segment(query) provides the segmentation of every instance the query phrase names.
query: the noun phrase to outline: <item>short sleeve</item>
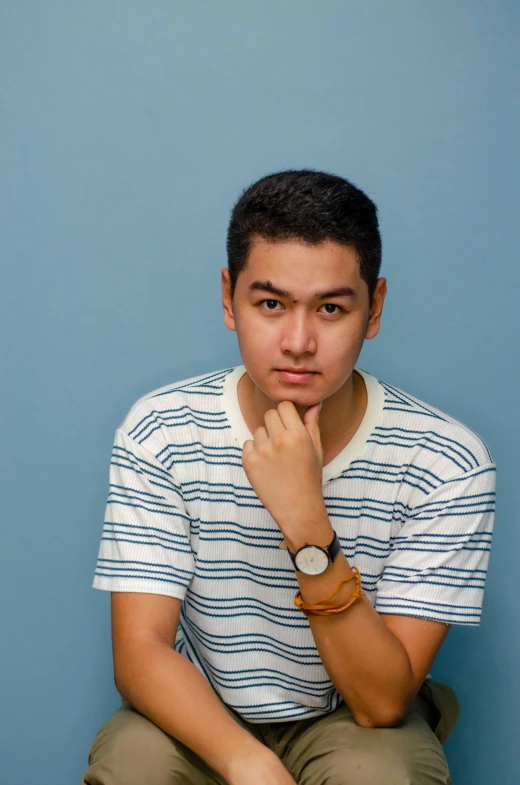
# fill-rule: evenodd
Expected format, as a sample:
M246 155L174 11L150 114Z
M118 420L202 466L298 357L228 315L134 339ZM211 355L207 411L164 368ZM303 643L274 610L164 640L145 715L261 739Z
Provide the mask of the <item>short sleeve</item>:
M118 592L140 592L160 594L183 599L195 568L194 557L190 543L190 519L185 510L180 488L171 470L167 470L155 456L119 428L115 435L109 474L110 486L93 585L97 589Z
M496 470L495 464L489 463L446 481L406 514L401 528L391 545L391 550L382 575L376 586L376 610L381 613L413 616L455 624L476 626L480 624L485 583L490 553L494 521Z

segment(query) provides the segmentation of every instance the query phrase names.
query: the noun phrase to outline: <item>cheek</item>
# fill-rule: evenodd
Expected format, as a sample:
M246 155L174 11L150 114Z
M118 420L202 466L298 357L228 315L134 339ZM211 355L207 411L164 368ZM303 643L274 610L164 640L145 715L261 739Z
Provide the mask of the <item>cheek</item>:
M363 323L361 319L351 319L343 325L338 325L338 329L334 330L325 330L318 337L318 351L325 356L340 358L341 357L348 358L359 352L364 340L365 331Z
M248 359L249 363L261 365L263 360L273 357L274 354L278 355L278 349L280 338L279 333L274 324L266 324L266 320L251 318L241 320L237 334L240 351L244 359Z
M325 380L334 387L338 384L343 383L346 374L350 373L354 367L359 353L352 345L346 344L341 344L337 344L324 346L322 351L318 351L319 365Z
M255 313L246 319L241 320L239 333L243 344L254 345L260 352L264 346L273 346L279 344L281 337L281 327L280 323L273 319L258 318Z
M354 315L353 313L346 324L343 336L343 342L348 348L350 352L356 351L360 351L364 341L366 332L366 320L364 314L359 312Z

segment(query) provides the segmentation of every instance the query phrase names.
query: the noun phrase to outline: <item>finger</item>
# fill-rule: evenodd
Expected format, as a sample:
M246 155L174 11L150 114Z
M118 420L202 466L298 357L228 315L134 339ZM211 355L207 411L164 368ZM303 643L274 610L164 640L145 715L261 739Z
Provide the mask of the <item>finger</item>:
M304 424L312 439L316 451L320 454L322 449L319 421L319 413L321 409L321 403L318 403L306 410L303 420Z
M304 424L307 425L307 423L315 422L319 422L319 414L322 406L322 402L319 402L307 408L304 414L303 419Z
M259 446L269 440L269 436L267 431L264 426L260 426L256 428L253 434L254 440L254 444L255 448Z
M286 430L285 426L282 421L277 409L270 409L264 414L265 426L270 439L277 434L284 432Z
M282 401L278 406L277 410L283 426L288 429L298 428L302 428L302 421L294 404L290 401Z
M249 439L244 442L242 450L242 463L246 459L250 453L254 451L255 448L253 440Z

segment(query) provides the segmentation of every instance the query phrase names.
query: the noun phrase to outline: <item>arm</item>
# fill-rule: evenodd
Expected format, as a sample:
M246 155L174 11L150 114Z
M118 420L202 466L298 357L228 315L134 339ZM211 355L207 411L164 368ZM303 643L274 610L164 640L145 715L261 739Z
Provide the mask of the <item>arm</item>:
M399 723L410 707L449 629L449 625L438 620L478 625L493 520L494 464L476 465L432 492L403 528L399 541L407 540L413 547L419 533L423 536L436 535L437 516L450 521L453 545L435 549L419 547L412 562L401 545L392 550L385 569L392 568L378 590L376 611L366 597L359 599L343 613L330 617L308 617L321 659L332 681L352 711L358 724L368 726L391 726ZM322 494L322 451L317 420L318 404L308 408L302 422L292 402L282 401L277 408L268 410L264 417L266 426L255 429L254 439L244 442L242 460L247 476L260 499L280 528L292 553L307 542L323 546L331 541L333 531ZM342 579L353 574L344 554L340 553L327 572L317 576L297 574L303 599L311 603L330 595ZM338 591L337 602L346 602L356 586L352 580ZM406 578L395 576L402 565L409 571Z
M141 713L166 732L186 745L222 775L230 785L294 785L294 782L277 757L254 737L250 732L237 723L224 707L203 674L182 655L172 649L180 616L181 600L171 597L144 593L112 592L112 634L115 684L119 692Z
M445 623L402 616L379 615L364 594L345 612L330 616L309 615L308 619L319 654L331 680L353 713L357 723L365 727L392 726L399 723L410 707L449 629ZM302 596L306 602L316 601L331 594L341 580L353 575L344 553L340 551L331 566L322 575L312 576L296 571ZM322 515L313 531L312 542L323 546L329 544L334 534L327 515ZM334 598L334 605L346 602L356 588L353 580L342 586ZM288 542L290 550L294 552L306 542L301 537Z
M186 658L173 649L183 598L196 567L190 541L190 522L176 476L171 469L167 470L156 455L164 453L165 446L149 412L139 406L131 410L124 427L116 431L110 469L110 489L94 582L96 588L111 591L114 674L117 689L138 711L171 736L181 741L221 774L230 785L296 785L279 759L229 713L203 674Z
M445 625L433 624L432 632L435 646L427 646L427 656L411 662L404 646L371 605L364 595L344 612L332 617L308 616L320 658L331 680L351 710L358 724L368 726L389 726L397 724L406 711L425 677L430 663L445 634ZM325 547L334 536L322 493L322 451L317 417L318 405L310 407L305 414L303 424L292 402L282 401L277 408L268 410L265 415L266 427L255 429L254 440L244 442L242 461L247 476L260 499L268 509L284 535L287 545L293 553L308 541ZM313 602L331 594L340 580L353 574L344 554L340 551L333 565L320 575L310 576L297 572L303 600ZM346 601L356 588L352 581L342 586L337 595L337 602Z

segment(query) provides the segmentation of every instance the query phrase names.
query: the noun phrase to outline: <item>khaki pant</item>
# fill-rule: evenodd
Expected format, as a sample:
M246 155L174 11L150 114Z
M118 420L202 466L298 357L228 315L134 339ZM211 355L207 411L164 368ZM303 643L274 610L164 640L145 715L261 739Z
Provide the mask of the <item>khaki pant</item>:
M409 712L399 726L388 728L364 728L357 725L349 708L343 703L329 714L297 721L253 723L246 721L233 710L225 706L238 722L276 753L298 785L451 785L450 773L442 745L454 728L459 714L459 704L454 692L448 685L429 680L424 682ZM167 734L123 700L123 704L99 731L94 740L89 757L89 764L81 785L172 785L176 783L199 785L225 785L225 780L187 747Z

